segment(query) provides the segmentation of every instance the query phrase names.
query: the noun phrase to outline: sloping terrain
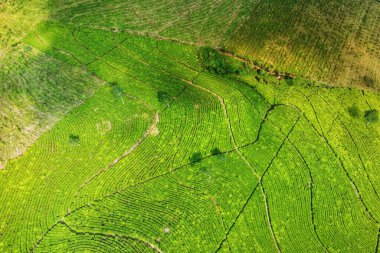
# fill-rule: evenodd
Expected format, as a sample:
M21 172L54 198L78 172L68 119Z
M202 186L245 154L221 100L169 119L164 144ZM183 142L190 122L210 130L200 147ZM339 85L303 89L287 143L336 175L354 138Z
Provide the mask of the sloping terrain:
M21 155L33 142L65 116L67 112L80 104L93 94L96 89L103 84L84 69L76 68L51 56L42 53L22 43L22 38L32 30L35 24L45 17L47 13L43 1L36 0L28 1L11 0L0 3L0 127L0 170L4 168L9 160Z
M51 18L75 25L140 34L169 38L176 40L217 47L223 47L238 54L260 62L261 64L328 83L333 86L363 87L369 89L379 89L380 75L379 23L380 3L374 0L354 0L349 2L341 0L323 1L276 0L272 1L245 0L223 1L218 0L208 1L199 0L195 1L120 1L116 0L104 1L87 0L83 1L52 1Z
M310 1L276 0L274 1L262 1L253 9L249 19L235 33L227 43L227 48L239 54L249 56L283 69L290 72L310 77L314 79L326 82L333 86L339 85L379 90L380 76L380 31L379 20L380 6L379 1L365 0L343 1L339 0L331 1Z
M51 8L48 20L39 22L7 52L1 77L1 97L6 109L1 112L2 138L17 135L17 143L28 139L26 152L11 161L0 172L0 252L378 252L380 236L380 178L379 169L380 151L379 94L375 88L355 89L344 87L332 87L307 77L312 68L298 71L289 65L270 66L254 58L268 49L264 46L250 59L249 43L242 36L251 32L244 31L255 16L252 12L270 4L266 2L189 1L134 1L52 1L43 8ZM237 56L218 48L223 45L243 50ZM23 129L37 124L38 133L32 139ZM339 62L339 54L334 61L328 57L320 62ZM310 67L311 55L302 64ZM0 146L4 161L12 156L4 155Z

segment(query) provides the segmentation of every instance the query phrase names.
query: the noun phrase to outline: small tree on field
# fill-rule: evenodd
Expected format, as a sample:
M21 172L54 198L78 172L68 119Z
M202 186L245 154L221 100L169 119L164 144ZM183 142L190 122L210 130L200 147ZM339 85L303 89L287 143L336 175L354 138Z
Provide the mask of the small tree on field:
M216 147L217 148L213 148L211 151L211 154L215 156L221 156L222 154L221 150L220 149Z
M358 118L360 113L360 112L357 106L354 105L350 107L349 106L348 111L349 115L353 118Z
M169 95L170 94L164 91L158 91L157 96L157 98L159 102L167 105L169 104L171 100L171 96Z
M364 84L368 87L373 87L375 85L375 81L369 76L364 76L363 78Z
M79 136L78 135L70 134L69 137L69 143L72 144L79 144L80 140Z
M192 155L189 159L190 163L194 164L195 163L200 162L200 161L202 158L202 154L199 152L195 152L197 153L193 153Z
M112 94L115 98L119 98L121 99L123 104L124 104L123 96L125 92L123 88L117 83L115 82L111 82L110 84L111 88L111 92Z
M372 109L367 111L366 111L364 115L365 117L365 119L368 124L370 123L374 123L378 121L379 119L379 114L377 110L376 109Z

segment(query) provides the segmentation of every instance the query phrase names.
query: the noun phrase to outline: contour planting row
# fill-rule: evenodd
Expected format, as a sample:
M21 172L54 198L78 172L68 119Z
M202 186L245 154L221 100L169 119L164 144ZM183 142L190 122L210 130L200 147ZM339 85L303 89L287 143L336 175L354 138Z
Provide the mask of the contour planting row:
M102 252L109 252L115 250L125 252L158 252L155 250L148 244L135 238L114 236L107 234L85 233L74 230L66 224L60 222L50 233L50 239L44 239L34 250L34 252L52 252L50 251L58 252L62 251L75 252L91 251Z
M105 2L93 1L84 1L78 4L68 2L62 3L57 1L53 10L54 16L63 22L82 26L102 29L117 30L125 30L136 33L153 34L190 42L195 43L207 43L213 45L217 45L228 38L246 19L249 15L252 7L256 4L256 1L244 0L234 1L233 5L228 1L207 1L201 0L189 2L185 1L175 2L160 1L153 3L149 1L126 2L117 0Z
M87 99L100 84L98 81L87 76L85 72L59 61L48 55L44 55L28 46L22 44L14 48L14 52L10 53L1 64L0 79L3 87L1 91L2 95L0 118L1 118L0 131L1 138L0 145L0 167L5 164L7 160L22 154L27 146L34 142L42 133L46 131L60 119L67 111L76 106L83 100Z
M25 250L25 247L30 247L37 238L54 222L64 215L79 187L93 174L106 167L117 158L140 137L147 128L152 116L149 117L150 111L135 104L131 101L122 101L113 97L109 87L104 87L92 98L69 114L65 119L61 121L50 131L38 140L36 144L26 152L25 156L11 162L4 172L2 179L2 197L5 201L2 216L2 224L6 227L8 232L15 228L21 240L11 245L18 245L19 250ZM12 241L12 233L1 234L3 242ZM25 222L29 223L29 227L24 227ZM12 200L8 198L12 193ZM25 208L19 208L21 204Z
M305 111L306 118L308 118L320 137L326 140L328 147L342 168L358 190L365 204L370 210L376 220L380 221L377 212L379 200L379 189L377 183L380 179L375 171L376 165L371 161L375 161L378 155L379 131L378 125L366 122L364 115L366 111L368 111L379 106L377 101L376 95L369 93L365 98L360 93L362 92L353 90L348 92L342 89L337 88L329 91L320 88L308 89L301 89L294 87L292 93L302 94L306 98L304 107L298 100L286 98L287 102L294 104L299 108L305 108L309 107L311 110ZM282 88L278 94L281 94L278 99L282 100L282 96L287 97L292 97L287 95L288 91ZM350 116L349 111L353 107L358 109L358 115L354 117Z
M229 134L221 107L217 100L209 95L201 92L192 87L188 87L170 106L168 109L159 114L160 120L157 125L157 132L147 137L141 144L139 148L117 164L110 170L104 173L92 182L92 186L87 187L83 193L84 199L105 195L133 184L175 169L191 162L191 158L194 154L199 153L201 157L208 156L214 148L225 150L231 149ZM117 184L107 184L111 180Z
M376 167L373 163L379 141L378 134L378 125L365 123L364 111L378 107L377 95L368 92L368 96L361 96L361 91L338 89L328 89L320 87L308 88L297 86L275 86L275 93L265 92L266 100L273 100L272 95L277 102L288 104L303 112L302 128L297 126L291 138L296 147L309 165L310 171L313 176L315 211L314 223L322 243L328 248L338 249L347 246L347 250L360 251L374 250L377 241L378 231L378 199L376 182L378 178L372 170ZM358 108L358 117L351 117L348 109L353 105ZM344 234L344 237L333 237L336 233ZM292 137L296 132L300 132L298 139ZM260 83L256 83L259 90L264 90ZM353 238L358 241L352 245ZM333 228L326 224L333 223ZM348 231L355 230L355 235Z
M93 238L103 250L104 239L111 246L116 240L120 248L163 250L179 249L183 251L202 250L217 251L251 249L297 251L332 250L343 248L349 251L372 251L376 246L378 234L377 181L375 160L379 134L378 125L365 123L364 111L369 107L378 107L378 97L370 94L357 103L363 115L354 120L342 106L347 101L356 101L357 94L353 91L325 90L321 88L306 88L298 85L290 86L276 80L265 84L247 79L243 82L202 72L197 62L196 48L177 44L170 50L169 42L121 35L84 29L62 28L54 24L46 24L46 28L29 37L29 42L47 53L56 52L80 64L86 63L88 69L110 84L100 89L96 95L72 113L47 134L23 157L13 162L5 174L2 194L5 210L1 225L8 233L1 235L4 248L26 250L33 246L44 251L50 246L58 247L56 237L67 237L62 247L77 249L92 248L86 238ZM362 136L373 137L369 142L355 141ZM60 35L70 36L73 44L66 46L65 37ZM27 238L26 243L17 239L14 245L14 234L19 238ZM251 236L246 240L241 240L241 233ZM350 124L356 124L358 130L352 131ZM263 95L258 94L248 83L258 89ZM95 45L105 41L98 49Z
M86 231L138 238L148 242L164 250L175 247L187 251L206 247L215 250L225 231L232 221L232 217L236 215L237 208L245 199L254 182L249 170L245 164L240 161L237 155L228 154L209 158L193 166L188 166L164 176L142 184L96 202L66 217L64 221L77 231L87 232ZM49 241L54 239L54 233L50 232L44 240ZM229 171L234 177L227 176ZM238 186L246 185L242 188L236 187Z
M379 51L378 43L379 37L379 29L376 25L380 5L372 1L353 1L346 5L344 1L324 1L322 5L319 1L311 1L307 3L302 3L295 1L274 1L272 2L261 2L257 4L250 14L250 18L244 23L227 44L227 48L241 55L250 56L265 62L269 62L292 73L304 75L331 83L357 87L374 86L379 77L377 72ZM268 15L275 17L268 21ZM356 47L350 47L353 43Z

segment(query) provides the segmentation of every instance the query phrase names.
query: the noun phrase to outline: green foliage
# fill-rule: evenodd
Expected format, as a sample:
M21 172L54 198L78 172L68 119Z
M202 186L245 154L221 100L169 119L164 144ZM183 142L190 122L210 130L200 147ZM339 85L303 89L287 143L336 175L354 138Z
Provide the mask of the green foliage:
M169 104L172 98L171 97L169 93L164 91L158 91L157 94L157 98L160 103L167 105Z
M219 75L234 74L238 74L243 71L244 67L242 63L235 61L229 57L226 56L219 52L214 49L207 47L202 47L199 52L199 54L200 60L203 65L209 72L214 73Z
M190 158L189 156L189 159L190 163L194 164L195 163L200 162L202 158L202 156L201 152L196 152L192 154Z
M347 110L349 114L352 118L358 118L360 116L360 112L359 108L355 105L351 106L347 109Z
M366 111L364 115L365 119L367 123L374 123L379 121L379 114L377 110L376 109L373 109Z
M211 151L211 154L217 156L221 156L223 154L220 149L216 147L217 148L213 148Z
M378 95L370 92L364 96L355 90L314 87L309 80L298 79L299 85L279 85L281 80L264 72L266 83L257 81L252 74L239 75L239 79L202 73L202 69L197 60L196 47L143 37L127 36L119 41L118 33L51 25L36 27L39 33L29 36L31 45L64 61L73 61L68 54L59 54L58 48L71 54L80 62L90 62L87 69L111 85L99 88L93 96L74 109L33 144L25 154L14 160L0 173L0 251L69 252L81 251L102 252L143 252L151 250L162 252L213 252L217 249L235 252L277 252L274 234L283 252L322 252L326 251L359 252L372 252L377 241L380 204L376 200L376 188L380 179L376 170L378 146L377 125L370 126L376 130L370 133L363 122L353 122L345 117L347 104L357 104L362 109L367 102L377 108L379 104ZM112 89L120 85L129 92L126 101L115 99ZM165 97L177 97L164 110L157 91L166 91ZM67 140L67 133L80 137L81 145L71 148ZM72 5L75 11L101 5L101 1L91 5L79 3ZM94 15L79 15L77 19L92 19ZM41 40L46 40L48 45L41 45ZM220 160L221 149L226 151ZM115 20L102 19L102 23ZM115 95L123 97L117 89Z
M69 137L69 143L72 144L79 144L80 142L80 140L79 135L70 134Z
M118 86L114 86L113 88L112 86L112 91L111 91L114 96L115 97L119 97L124 95L124 91L122 87Z

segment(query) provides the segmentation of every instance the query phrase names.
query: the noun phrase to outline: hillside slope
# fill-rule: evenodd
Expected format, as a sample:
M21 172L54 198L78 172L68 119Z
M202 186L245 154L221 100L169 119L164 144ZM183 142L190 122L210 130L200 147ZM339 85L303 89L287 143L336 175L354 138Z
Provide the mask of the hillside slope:
M186 42L225 48L238 54L261 62L265 65L269 65L317 80L326 82L330 85L367 88L379 90L380 84L380 42L380 28L379 24L380 5L378 1L370 0L354 0L349 2L340 0L326 1L275 0L271 1L240 0L228 1L155 1L101 1L87 0L77 3L73 1L53 1L52 18L71 24L96 28L120 30L140 34L161 36Z
M323 81L336 86L346 86L380 90L380 2L371 0L335 1L316 1L275 0L273 1L261 1L252 11L249 18L236 32L226 44L226 47L238 54L252 57L294 73L307 76L313 79Z
M48 22L39 24L34 32L25 38L25 43L43 52L73 65L83 65L109 84L98 89L95 95L71 112L38 140L25 154L7 165L0 175L0 250L4 252L79 252L83 251L150 252L325 252L375 252L379 243L380 212L380 180L378 169L380 134L379 122L371 121L366 117L368 111L380 108L379 94L371 92L319 86L306 79L281 80L264 70L257 71L254 66L228 59L213 50L144 37ZM220 66L225 66L226 73L220 73Z
M320 252L379 252L380 242L380 95L378 91L378 3L369 1L312 1L199 0L195 1L51 0L6 0L0 7L11 20L30 14L19 24L1 18L1 37L0 81L0 252L267 252L287 253Z

